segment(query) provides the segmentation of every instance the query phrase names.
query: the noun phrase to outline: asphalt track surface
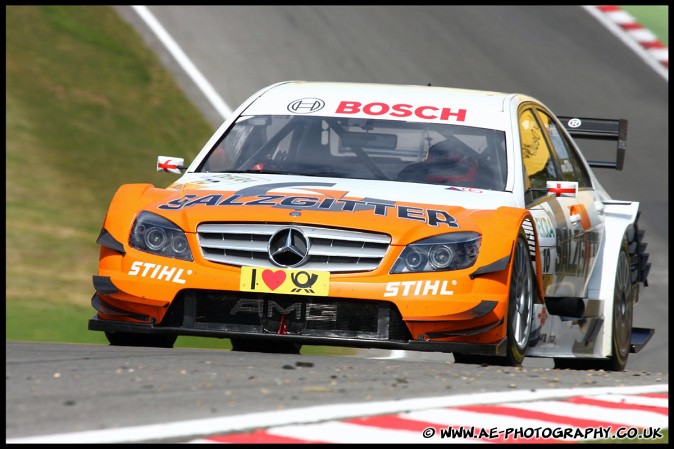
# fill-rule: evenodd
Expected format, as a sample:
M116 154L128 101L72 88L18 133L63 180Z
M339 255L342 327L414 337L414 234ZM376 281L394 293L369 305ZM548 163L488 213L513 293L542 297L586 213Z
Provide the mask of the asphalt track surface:
M231 109L258 89L278 81L290 79L424 84L524 93L537 97L559 115L629 119L625 170L598 170L601 182L616 199L639 200L653 269L635 311L635 326L656 328L656 335L643 351L631 356L625 373L554 371L548 360L527 359L523 369L453 365L451 355L365 350L354 356L310 355L294 356L231 353L227 351L180 349L114 348L109 346L6 343L6 441L27 442L25 438L68 433L70 442L113 442L125 428L281 411L321 405L370 404L377 402L492 392L520 392L580 388L668 385L668 83L580 6L387 6L348 6L150 6L150 10ZM116 9L147 41L215 128L224 118L132 8L125 6ZM170 441L192 441L203 433L185 431ZM141 441L162 440L149 431ZM611 149L593 159L613 158Z

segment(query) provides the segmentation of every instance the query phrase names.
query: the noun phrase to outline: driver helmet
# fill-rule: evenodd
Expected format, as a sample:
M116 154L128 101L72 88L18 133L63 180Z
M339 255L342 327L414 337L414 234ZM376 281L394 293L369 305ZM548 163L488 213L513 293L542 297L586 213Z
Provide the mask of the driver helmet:
M469 184L473 182L477 172L478 164L476 159L467 155L465 151L473 151L469 149L463 150L457 147L463 144L459 142L453 143L448 140L444 140L435 144L429 148L428 156L425 162L431 165L431 168L426 176L427 181L437 183L453 184L451 183Z

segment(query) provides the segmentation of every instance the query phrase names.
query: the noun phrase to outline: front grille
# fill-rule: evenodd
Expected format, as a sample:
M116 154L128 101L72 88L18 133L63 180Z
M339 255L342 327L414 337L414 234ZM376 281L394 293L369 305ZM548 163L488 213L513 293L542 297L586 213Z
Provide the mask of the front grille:
M340 272L370 271L377 268L386 253L391 241L388 235L330 228L292 225L292 227L301 230L309 241L309 256L300 268L310 270ZM255 224L251 223L229 224L210 223L198 225L197 230L198 241L204 258L212 262L238 266L255 266L272 268L277 267L269 261L268 245L270 238L280 229L291 225L277 224Z
M160 327L177 327L227 333L277 334L282 325L286 334L316 337L347 338L363 340L408 341L411 337L396 306L386 301L366 301L343 298L303 297L288 295L269 295L261 296L250 293L194 290L185 290L173 301Z

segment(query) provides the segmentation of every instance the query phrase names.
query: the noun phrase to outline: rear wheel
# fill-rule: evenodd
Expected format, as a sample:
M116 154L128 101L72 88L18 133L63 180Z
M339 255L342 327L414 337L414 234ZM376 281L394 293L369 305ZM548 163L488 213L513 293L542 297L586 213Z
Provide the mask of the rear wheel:
M623 371L626 366L630 350L631 331L632 331L634 297L637 293L637 285L632 283L627 245L624 243L620 251L615 279L612 332L612 351L608 359L575 359L565 358L555 359L555 368L564 369L601 369L609 371Z
M635 286L631 282L630 266L627 247L623 246L620 253L615 283L613 312L612 335L612 353L605 365L606 369L613 371L623 371L626 366L630 350L630 344L633 319L633 306Z
M534 287L533 272L525 233L522 229L518 236L513 257L511 278L508 303L507 330L507 348L505 357L475 355L471 354L454 354L455 362L460 363L483 364L514 366L520 366L524 360L528 346L532 326Z
M124 346L147 347L172 348L177 338L177 335L164 335L160 334L156 335L110 331L106 331L105 334L111 346Z
M232 351L251 352L273 353L292 354L299 354L302 346L301 344L292 342L278 342L260 341L232 338L231 340L232 347Z

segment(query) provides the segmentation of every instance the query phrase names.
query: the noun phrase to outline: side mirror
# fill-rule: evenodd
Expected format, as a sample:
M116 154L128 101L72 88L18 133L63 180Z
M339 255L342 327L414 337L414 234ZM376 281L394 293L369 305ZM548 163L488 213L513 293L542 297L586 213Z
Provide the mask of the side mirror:
M184 164L184 158L179 158L162 156L158 156L157 164L156 168L158 172L166 172L178 174L182 174L181 170L188 168Z

